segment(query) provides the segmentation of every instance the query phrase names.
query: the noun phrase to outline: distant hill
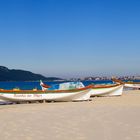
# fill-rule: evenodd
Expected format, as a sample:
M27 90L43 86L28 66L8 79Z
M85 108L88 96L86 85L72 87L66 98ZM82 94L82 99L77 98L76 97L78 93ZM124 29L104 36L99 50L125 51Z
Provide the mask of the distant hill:
M8 68L4 66L0 66L0 81L33 81L42 80L51 81L58 80L62 80L62 79L54 77L46 77L42 75L33 73L32 72L23 70L9 69Z

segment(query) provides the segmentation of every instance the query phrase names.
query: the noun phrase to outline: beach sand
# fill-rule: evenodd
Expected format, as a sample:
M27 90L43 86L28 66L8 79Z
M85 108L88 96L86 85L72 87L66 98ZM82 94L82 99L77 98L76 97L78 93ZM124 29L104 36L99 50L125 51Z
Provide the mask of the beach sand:
M133 90L135 91L125 91L123 95L118 97L98 97L92 98L92 101L76 102L43 103L29 104L5 105L0 105L0 140L140 140L140 91Z

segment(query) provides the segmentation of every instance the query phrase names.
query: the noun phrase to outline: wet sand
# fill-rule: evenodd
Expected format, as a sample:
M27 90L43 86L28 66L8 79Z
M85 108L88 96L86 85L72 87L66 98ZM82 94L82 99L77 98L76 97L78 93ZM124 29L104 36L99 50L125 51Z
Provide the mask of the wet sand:
M3 140L140 140L140 90L138 91L125 91L123 95L118 97L98 97L92 98L92 101L76 102L45 103L35 104L28 104L6 105L0 105L0 139Z

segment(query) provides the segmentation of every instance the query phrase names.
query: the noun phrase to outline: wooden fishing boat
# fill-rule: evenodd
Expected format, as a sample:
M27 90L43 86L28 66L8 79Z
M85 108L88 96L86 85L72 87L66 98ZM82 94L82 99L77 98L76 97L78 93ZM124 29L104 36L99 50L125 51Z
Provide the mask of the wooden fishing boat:
M90 90L91 96L91 97L94 96L118 96L122 95L123 88L123 84L113 84L111 85L96 85L93 87L92 88L91 92Z
M118 96L122 94L123 88L123 83L120 81L116 79L114 79L112 80L116 83L115 84L105 85L92 85L92 90L90 92L91 96ZM64 86L66 85L73 85L73 87L78 88L80 88L84 86L81 82L77 82L73 83L74 82L70 82L66 83L62 83L62 84L64 88L65 89L70 87L68 86ZM42 85L42 90L48 90L48 88L46 87L49 87L42 82L40 82L41 87Z
M131 82L125 82L124 86L128 88L140 89L140 82L133 82L129 81Z
M112 77L112 82L113 80L114 84L104 85L95 85L93 86L91 92L90 90L91 94L91 98L93 96L121 96L123 91L124 83L121 81L117 79L113 78Z
M45 91L41 90L10 90L0 90L0 100L7 101L12 101L14 102L19 101L17 102L24 101L78 101L89 100L90 96L91 85L86 87L78 89L64 90L49 90Z
M126 82L116 79L112 79L116 82L118 82L124 84L124 87L136 89L140 89L140 82L136 82L130 81Z

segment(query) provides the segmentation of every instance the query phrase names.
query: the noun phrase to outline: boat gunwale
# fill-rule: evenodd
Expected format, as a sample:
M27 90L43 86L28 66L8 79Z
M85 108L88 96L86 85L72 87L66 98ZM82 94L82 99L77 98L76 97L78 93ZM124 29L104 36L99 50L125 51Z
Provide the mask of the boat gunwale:
M74 92L83 91L88 89L92 89L93 85L88 85L88 86L81 88L72 89L64 90L49 90L45 91L41 90L34 90L36 91L32 90L16 90L18 91L14 90L8 90L0 89L0 94L6 93L9 94L39 94L54 93L70 93L68 92L73 93Z
M127 82L117 79L113 78L111 79L115 82L116 82L124 84L140 84L140 82L127 81Z
M96 85L98 86L95 85L91 88L93 89L103 89L115 87L122 85L124 84L118 83L120 84L108 85Z
M140 82L125 82L125 84L140 84Z

